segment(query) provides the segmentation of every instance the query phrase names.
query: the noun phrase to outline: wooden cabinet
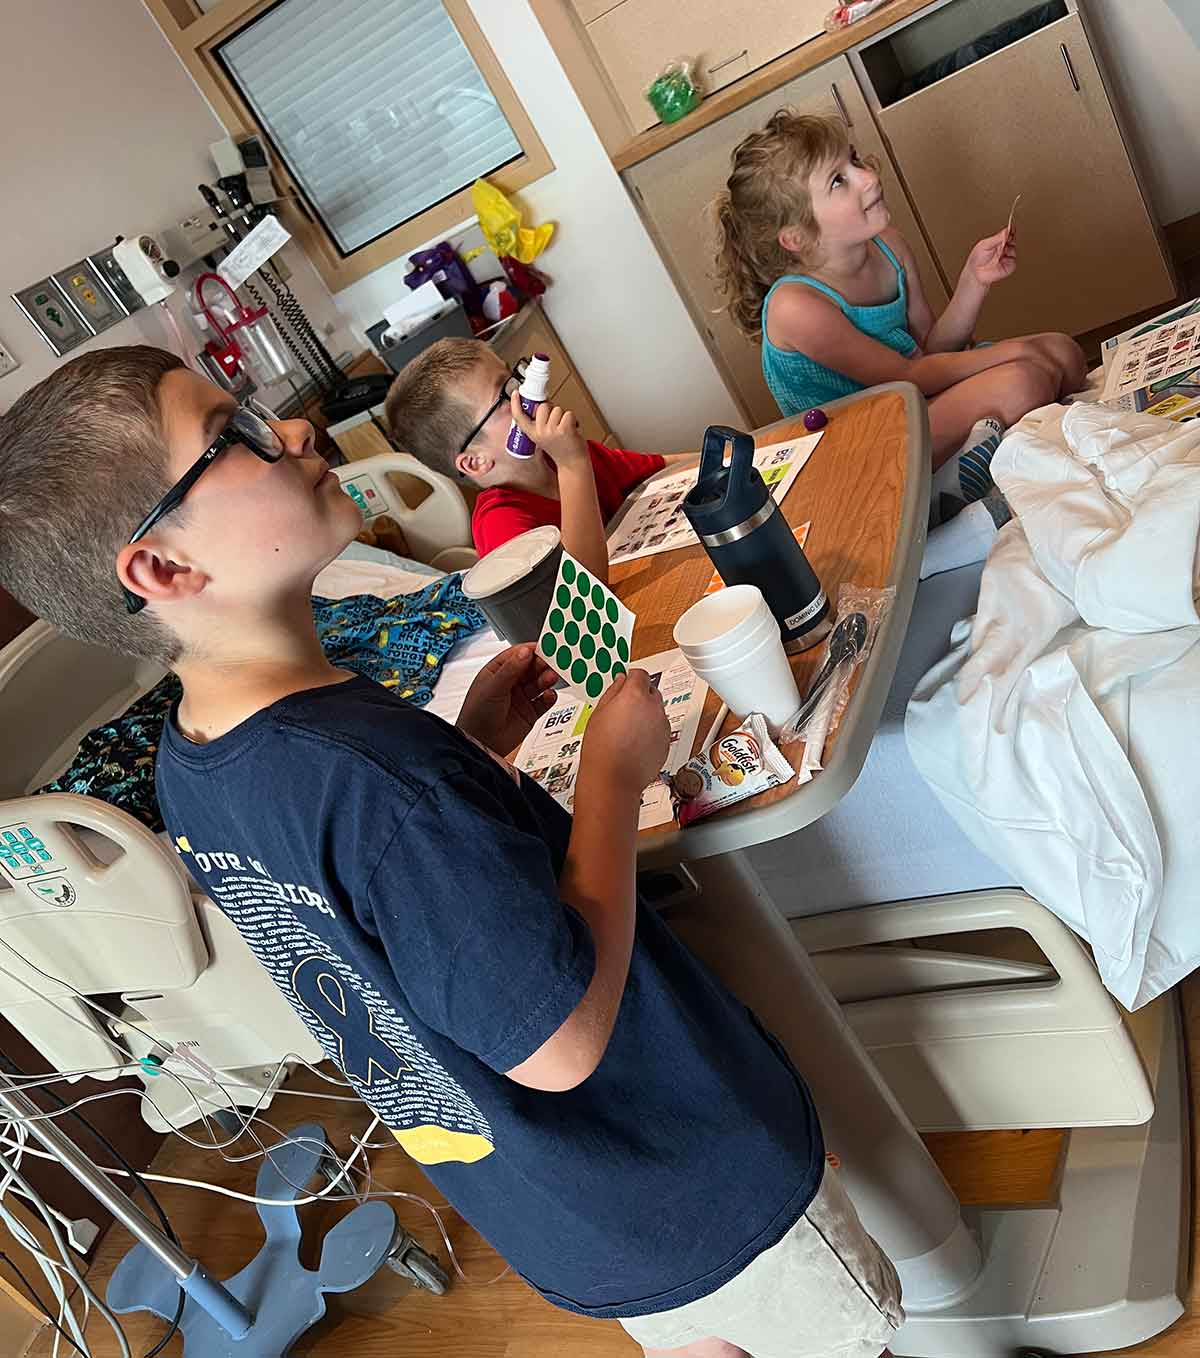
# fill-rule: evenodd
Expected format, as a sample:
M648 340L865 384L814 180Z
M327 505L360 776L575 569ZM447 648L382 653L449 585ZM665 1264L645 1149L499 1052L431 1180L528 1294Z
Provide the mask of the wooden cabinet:
M713 93L823 31L823 20L830 7L828 0L758 0L751 6L720 0L630 0L608 7L603 0L575 0L575 9L586 24L591 44L636 132L653 126L658 120L644 93L666 63L685 56L692 64L697 81L705 94Z
M763 125L774 110L789 104L802 112L842 116L859 151L878 156L892 221L914 249L924 290L935 310L945 305L946 290L922 237L910 205L846 58L841 57L805 74L675 144L626 172L625 178L641 208L643 216L698 325L752 428L780 416L761 373L761 346L741 336L725 312L713 279L715 236L707 206L728 178L730 154L744 136Z
M954 281L972 244L1003 227L1016 194L1023 195L1017 213L1019 265L1016 276L993 288L983 311L978 335L988 339L1052 329L1078 335L1173 298L1176 287L1079 15L1072 13L915 93L879 108L877 117L944 274Z

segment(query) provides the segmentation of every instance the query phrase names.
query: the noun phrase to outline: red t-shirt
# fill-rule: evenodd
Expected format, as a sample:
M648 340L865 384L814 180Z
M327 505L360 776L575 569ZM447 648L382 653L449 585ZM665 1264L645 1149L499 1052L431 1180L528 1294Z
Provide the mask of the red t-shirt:
M481 491L472 515L472 533L476 549L482 556L530 529L545 525L561 526L561 502L516 487L494 486ZM665 466L664 457L608 448L596 441L589 441L588 446L602 519L607 524L621 506L629 493L647 478Z

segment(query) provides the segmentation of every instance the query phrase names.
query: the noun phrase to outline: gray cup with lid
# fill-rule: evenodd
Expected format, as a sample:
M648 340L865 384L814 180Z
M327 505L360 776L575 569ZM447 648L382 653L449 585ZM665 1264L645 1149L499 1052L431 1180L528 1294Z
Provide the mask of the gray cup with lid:
M498 635L513 645L537 641L550 605L562 555L561 535L558 528L548 525L532 529L497 548L483 557L462 577L462 593L479 606Z

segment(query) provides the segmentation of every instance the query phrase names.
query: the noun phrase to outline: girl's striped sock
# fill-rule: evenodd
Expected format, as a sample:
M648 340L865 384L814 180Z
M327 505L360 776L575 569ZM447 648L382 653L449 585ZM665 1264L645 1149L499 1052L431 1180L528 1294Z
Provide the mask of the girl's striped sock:
M993 486L990 470L990 464L1004 432L1003 426L995 418L988 417L976 422L957 458L959 487L964 501L968 503L984 498Z

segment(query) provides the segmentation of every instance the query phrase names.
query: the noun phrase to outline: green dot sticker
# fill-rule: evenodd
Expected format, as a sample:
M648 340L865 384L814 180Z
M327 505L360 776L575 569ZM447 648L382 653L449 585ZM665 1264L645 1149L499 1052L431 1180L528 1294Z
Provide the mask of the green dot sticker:
M577 684L582 684L588 675L588 667L585 661L581 659L576 659L573 664L570 670L572 681Z
M610 622L615 624L619 619L619 609L615 598L609 597L606 602L605 611Z
M619 659L623 662L629 661L629 644L623 636L617 638L616 648Z
M595 656L597 648L594 638L590 635L583 635L579 643L579 650L585 659L591 659Z
M601 632L601 638L605 646L611 649L615 647L616 639L616 634L615 629L607 622L603 624Z
M558 651L556 658L556 662L560 670L565 670L571 664L572 658L572 652L565 646L561 646Z
M578 625L573 621L567 623L563 631L564 638L568 645L575 647L580 639L580 630Z
M557 633L562 631L565 623L565 617L561 610L557 609L553 609L550 613L547 619L547 625L549 629Z
M560 607L564 608L568 607L571 601L571 596L570 592L565 585L560 585L556 592L556 600Z
M557 645L557 641L555 636L551 632L547 632L543 637L541 641L541 650L545 656L550 657L554 655Z
M576 598L571 602L571 613L573 617L577 622L581 622L585 619L586 607L582 599Z
M601 629L601 619L599 613L594 609L588 611L586 620L588 631L593 634L599 634Z
M592 602L596 609L601 609L604 605L604 590L598 583L593 586L591 593Z
M589 594L591 587L591 578L585 573L580 571L576 583L579 594L586 599Z
M600 675L593 672L586 681L585 690L588 696L593 699L599 697L603 689L603 681Z
M627 673L626 669L624 665L619 663L613 664L612 675L614 679L615 679Z
M574 563L568 559L562 562L561 569L562 578L568 585L574 582L576 575L576 569Z
M612 666L612 660L608 650L600 649L597 653L595 659L595 667L602 673L608 673Z

